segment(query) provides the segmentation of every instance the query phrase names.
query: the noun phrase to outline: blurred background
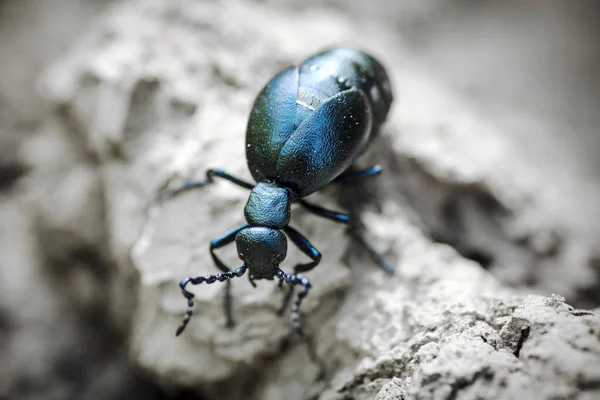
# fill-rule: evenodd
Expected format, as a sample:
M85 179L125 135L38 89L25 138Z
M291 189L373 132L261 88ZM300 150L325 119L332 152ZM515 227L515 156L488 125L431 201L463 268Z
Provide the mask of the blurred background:
M81 244L67 252L53 253L52 248L65 249L58 244L73 238L55 236L45 237L27 203L27 192L35 190L36 180L26 178L33 173L32 165L21 157L23 147L36 138L36 127L50 116L48 107L36 92L36 79L46 65L62 56L94 22L107 6L119 0L0 0L0 399L25 399L194 398L191 394L174 392L168 394L129 365L121 332L105 324L102 297L109 294L85 289L74 300L72 292L63 290L66 285L81 284L72 274L63 282L61 273L75 264L84 269L112 262ZM549 173L580 178L566 195L572 198L593 199L595 192L590 188L600 183L600 133L600 45L600 1L562 2L558 1L512 0L374 0L370 2L331 0L327 1L289 2L298 7L330 7L345 12L357 19L374 19L393 26L399 38L428 72L471 106L482 119L503 130ZM578 215L589 225L600 219L600 210L589 206L589 212Z

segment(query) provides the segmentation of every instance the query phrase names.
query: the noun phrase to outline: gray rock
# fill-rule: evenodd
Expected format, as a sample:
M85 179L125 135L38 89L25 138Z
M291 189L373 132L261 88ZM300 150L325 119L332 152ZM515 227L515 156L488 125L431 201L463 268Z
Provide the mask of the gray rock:
M0 172L0 361L0 398L30 400L149 398L160 391L140 376L136 367L129 362L122 337L117 333L106 312L107 286L109 271L108 255L103 244L103 204L96 169L88 163L80 146L81 140L60 121L50 116L34 89L35 78L43 67L67 48L73 39L99 11L102 2L60 1L41 3L36 1L2 2L0 8Z
M63 123L79 132L98 164L103 196L108 246L118 268L110 299L117 321L132 320L129 349L136 362L166 386L191 386L212 398L340 398L512 398L526 394L528 398L572 398L599 395L600 342L598 317L573 310L559 297L524 297L524 291L506 288L491 274L446 245L432 242L424 232L425 227L460 250L488 251L496 265L534 275L541 264L529 260L532 254L553 255L565 240L563 234L530 221L521 210L537 201L535 183L518 173L526 164L506 161L512 150L499 132L481 122L477 116L418 68L395 40L392 28L366 23L359 28L344 13L306 9L293 12L253 2L137 1L119 3L63 60L48 70L42 85L48 100L61 107ZM314 285L303 306L304 319L329 370L325 382L315 382L317 369L290 331L289 320L274 315L282 296L273 282L259 282L256 291L243 279L233 281L235 329L225 329L221 302L224 285L195 286L196 313L186 332L177 340L173 335L186 307L176 283L187 275L216 273L207 249L210 240L242 222L246 192L223 181L176 198L159 207L146 208L164 182L174 175L199 178L207 167L219 167L249 180L242 143L247 115L257 91L280 68L337 42L362 47L379 57L392 74L397 102L380 138L361 163L380 162L386 173L370 184L371 202L356 195L356 188L331 188L313 198L328 207L351 206L367 225L370 239L396 265L397 274L389 279L344 234L342 228L295 210L293 222L324 254L322 266L307 274ZM569 295L589 281L588 264L580 254L566 259L574 269L572 279L555 283ZM221 252L229 266L240 265L234 250ZM288 268L303 257L293 250L286 263ZM554 272L566 264L556 263Z

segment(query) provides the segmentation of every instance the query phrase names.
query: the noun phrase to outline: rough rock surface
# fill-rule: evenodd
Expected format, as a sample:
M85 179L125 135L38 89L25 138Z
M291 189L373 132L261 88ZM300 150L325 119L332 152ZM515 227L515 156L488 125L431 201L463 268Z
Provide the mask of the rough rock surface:
M472 398L593 398L600 395L600 320L593 314L572 309L559 297L525 296L524 292L507 288L475 262L464 259L449 246L432 242L423 232L426 225L442 240L453 243L446 230L459 230L475 244L472 250L454 242L462 252L489 250L493 258L512 253L515 259L502 259L498 267L532 269L514 249L516 240L528 252L532 242L541 254L555 254L555 234L536 225L531 235L516 234L509 240L503 222L507 212L520 209L535 194L530 181L513 173L526 166L505 160L512 150L500 135L420 71L386 27L364 24L360 28L343 13L299 9L295 12L254 2L126 1L115 7L66 58L45 73L44 92L60 111L60 124L83 142L100 174L105 227L82 226L78 219L56 213L57 224L107 236L109 252L119 266L109 301L116 319L124 326L132 319L131 352L136 361L166 386L191 386L211 398L319 398L323 399ZM244 191L225 182L178 197L147 217L146 206L170 175L199 176L207 167L218 167L247 178L242 142L247 115L255 94L275 71L324 47L340 43L363 47L379 57L392 74L397 101L386 127L363 165L378 161L386 173L368 184L369 194L356 198L356 187L328 189L314 199L335 209L342 203L362 218L374 243L396 266L398 273L390 280L335 225L295 210L293 223L324 253L323 265L308 274L314 287L304 305L305 320L329 369L326 380L315 382L316 368L290 333L289 320L274 315L282 295L272 282L260 282L254 291L244 278L233 282L237 327L224 329L221 302L224 285L195 287L197 313L182 338L173 338L186 305L175 284L186 275L215 273L207 248L210 240L243 221ZM589 278L583 282L562 281L561 293L572 294L593 280L591 274L578 274ZM586 251L567 260L571 268L589 272ZM229 265L239 265L233 249L222 251ZM302 257L292 251L285 265L291 266ZM442 210L442 219L426 218ZM83 206L73 214L85 215Z
M106 302L109 265L103 258L107 250L102 245L102 205L96 171L80 157L81 148L63 124L59 124L45 112L46 105L35 92L34 85L37 76L46 65L69 47L71 42L100 11L103 1L83 2L76 0L59 0L50 2L9 0L0 2L0 365L0 399L38 400L141 398L149 399L161 398L161 390L139 374L139 369L129 361L123 336L107 322Z

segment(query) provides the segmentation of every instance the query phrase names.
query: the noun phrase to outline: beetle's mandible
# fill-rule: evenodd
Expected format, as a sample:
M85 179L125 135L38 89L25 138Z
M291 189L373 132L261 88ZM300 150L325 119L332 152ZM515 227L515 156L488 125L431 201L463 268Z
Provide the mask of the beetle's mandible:
M258 94L250 114L246 135L246 154L248 166L256 185L233 176L219 169L207 170L205 180L185 183L182 187L168 192L166 196L171 197L193 188L202 187L219 177L251 191L244 212L246 222L210 242L210 254L221 274L189 277L181 281L180 287L188 303L188 309L176 335L182 334L192 316L194 295L186 289L188 284L226 282L225 315L229 326L233 325L231 309L230 279L243 276L247 271L251 283L258 279L278 280L290 286L280 311L284 311L293 294L294 285L300 287L291 311L293 327L299 336L306 339L300 320L299 306L311 287L309 280L300 274L311 270L321 261L321 254L302 234L290 226L291 204L296 202L313 214L347 225L355 238L387 272L393 273L393 269L364 239L352 226L348 215L325 209L302 199L332 182L350 181L379 174L382 169L377 165L364 170L355 170L351 166L359 154L366 148L386 118L393 99L390 82L382 65L370 55L358 50L347 48L337 48L324 51L278 73ZM292 274L285 273L279 266L286 257L288 239L310 258L311 262L295 265ZM243 265L234 270L227 267L214 251L235 241ZM313 348L309 346L312 358L316 357Z

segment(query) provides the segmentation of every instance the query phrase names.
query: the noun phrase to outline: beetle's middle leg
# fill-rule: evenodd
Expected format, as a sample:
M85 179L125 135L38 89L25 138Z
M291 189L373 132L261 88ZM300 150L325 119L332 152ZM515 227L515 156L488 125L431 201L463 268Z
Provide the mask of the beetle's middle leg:
M243 224L229 231L223 235L210 242L210 254L216 266L225 273L230 272L230 270L219 258L214 251L231 243L234 242L237 233L250 225L247 224ZM226 319L226 327L234 327L234 322L232 312L231 282L227 279L224 297L224 311Z
M250 190L254 188L253 184L229 174L220 169L208 169L205 174L205 180L187 181L177 188L172 190L168 190L169 181L166 182L165 186L159 193L159 197L156 201L160 202L173 197L190 190L203 187L213 182L215 177L217 177L226 180L246 189Z
M292 227L288 226L282 229L297 247L312 260L310 263L298 264L294 266L294 274L311 271L311 270L318 265L322 257L321 253L300 233ZM282 315L287 308L294 292L294 286L291 284L282 302L280 309L278 310L278 314ZM284 281L280 280L280 286Z
M308 202L302 199L296 201L310 212L320 217L326 218L338 223L341 223L347 225L352 236L357 239L359 243L384 270L392 276L394 273L394 267L389 264L358 231L356 227L354 227L350 224L351 220L348 214L338 212L326 209Z

